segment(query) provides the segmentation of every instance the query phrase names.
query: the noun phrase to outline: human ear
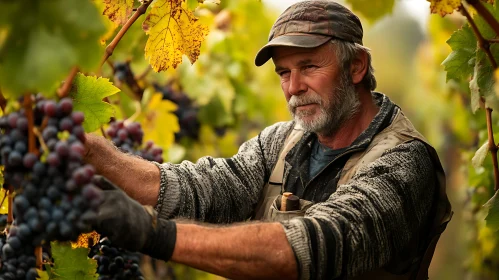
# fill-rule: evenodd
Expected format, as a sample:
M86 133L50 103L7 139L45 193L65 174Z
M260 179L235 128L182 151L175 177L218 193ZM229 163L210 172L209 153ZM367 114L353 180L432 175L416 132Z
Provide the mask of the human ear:
M366 74L368 67L368 56L367 52L363 51L359 51L354 59L351 64L350 70L351 78L352 76L352 81L355 85L361 82Z

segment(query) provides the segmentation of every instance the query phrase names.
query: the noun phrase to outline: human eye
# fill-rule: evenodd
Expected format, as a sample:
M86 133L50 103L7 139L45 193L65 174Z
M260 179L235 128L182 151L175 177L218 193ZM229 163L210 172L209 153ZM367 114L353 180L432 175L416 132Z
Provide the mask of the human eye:
M285 78L289 77L290 73L290 71L288 70L282 70L284 71L280 71L277 73L281 78Z

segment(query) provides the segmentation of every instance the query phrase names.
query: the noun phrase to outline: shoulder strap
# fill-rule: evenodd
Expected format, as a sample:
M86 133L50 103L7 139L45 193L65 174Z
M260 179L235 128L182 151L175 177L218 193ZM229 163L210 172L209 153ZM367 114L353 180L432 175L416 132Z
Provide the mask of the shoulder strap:
M274 185L281 184L281 188L283 189L282 182L283 182L284 166L285 158L288 153L296 144L302 137L305 131L297 124L295 126L287 137L284 143L276 163L270 176L268 184Z

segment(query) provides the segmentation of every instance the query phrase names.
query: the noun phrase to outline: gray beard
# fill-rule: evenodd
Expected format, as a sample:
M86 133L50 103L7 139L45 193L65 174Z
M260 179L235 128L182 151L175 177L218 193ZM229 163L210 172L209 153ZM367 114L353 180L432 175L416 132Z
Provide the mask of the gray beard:
M335 134L345 122L352 118L359 110L360 106L359 98L354 85L347 72L346 75L340 76L339 86L335 88L329 100L323 100L317 94L311 95L292 96L288 103L288 108L294 119L304 130L317 133L322 136L331 136ZM319 104L320 112L314 119L306 121L302 118L312 114L312 112L304 112L296 113L295 109L298 105L314 103Z

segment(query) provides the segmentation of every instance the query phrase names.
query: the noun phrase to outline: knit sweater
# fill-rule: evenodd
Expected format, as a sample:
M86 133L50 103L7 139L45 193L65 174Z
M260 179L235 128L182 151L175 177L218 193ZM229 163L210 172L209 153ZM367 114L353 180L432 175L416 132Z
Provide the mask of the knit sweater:
M388 267L399 258L403 258L404 253L411 243L426 235L436 186L434 165L424 144L417 139L397 146L385 152L380 158L365 166L346 184L336 186L333 193L324 201L317 203L310 208L304 217L281 222L287 238L295 254L301 279L335 279L352 277L382 267ZM156 209L162 218L184 218L213 223L229 223L247 220L252 215L262 190L270 175L286 137L294 126L294 122L280 122L266 128L257 136L244 143L232 158L203 157L195 163L184 161L179 164L166 163L159 165L161 175L160 192Z

